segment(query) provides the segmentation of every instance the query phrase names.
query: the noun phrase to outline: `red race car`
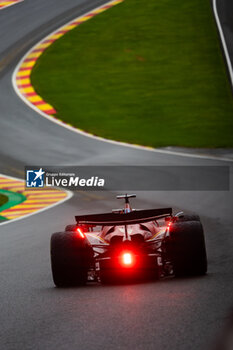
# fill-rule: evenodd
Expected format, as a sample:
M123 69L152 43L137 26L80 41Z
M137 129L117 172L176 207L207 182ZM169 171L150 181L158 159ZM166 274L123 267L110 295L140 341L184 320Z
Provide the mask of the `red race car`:
M207 270L207 261L204 234L202 225L197 215L185 215L181 212L175 215L172 214L172 208L137 210L131 208L128 198L135 197L135 195L125 195L116 196L125 200L124 209L115 210L110 213L76 216L76 224L67 226L64 232L54 233L51 238L51 264L54 283L58 287L82 285L89 281L105 283L124 282L143 279L157 279L167 276L177 276L204 275Z

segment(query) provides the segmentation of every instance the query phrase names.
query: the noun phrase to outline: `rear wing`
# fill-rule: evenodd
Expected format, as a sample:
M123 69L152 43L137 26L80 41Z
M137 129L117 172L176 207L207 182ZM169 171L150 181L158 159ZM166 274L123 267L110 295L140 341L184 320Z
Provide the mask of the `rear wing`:
M83 224L97 226L95 225L112 226L132 224L136 224L160 219L165 217L172 216L172 208L163 208L161 209L154 209L138 210L127 213L112 213L96 214L76 216L75 217L77 224Z

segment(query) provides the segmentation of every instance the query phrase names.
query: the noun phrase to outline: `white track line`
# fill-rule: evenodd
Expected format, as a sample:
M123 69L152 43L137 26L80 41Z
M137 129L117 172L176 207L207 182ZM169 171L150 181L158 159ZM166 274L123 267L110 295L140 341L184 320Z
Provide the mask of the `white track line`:
M64 24L35 44L32 48L28 50L19 62L15 68L12 77L12 84L15 91L19 98L32 109L48 120L78 134L97 140L120 146L126 147L134 149L147 151L156 153L179 156L183 157L213 160L231 162L233 162L232 158L207 155L186 153L184 152L164 150L138 145L131 144L124 142L116 141L104 138L105 137L96 136L82 130L69 125L62 122L62 121L58 120L38 109L27 100L20 92L16 84L16 76L17 72L25 58L30 54L33 49L49 37L54 34L62 28L67 25L71 24L73 21L85 16L89 13L102 7L112 2L112 1L104 3L100 6L89 11L79 17L76 17L72 20L65 24Z
M57 202L46 207L38 210L34 212L21 217L15 219L11 219L6 221L0 222L0 226L7 224L24 219L36 214L40 213L44 211L52 208L68 200L73 196L73 192L66 190L61 190L67 193L67 197L63 199L58 202ZM14 177L9 176L4 174L0 174L0 176L14 180L20 181L24 182L24 180ZM0 213L1 215L1 211Z
M233 88L233 70L230 58L227 47L223 31L219 17L217 9L217 0L213 0L213 8L214 14L218 29L225 55L229 72L232 86Z

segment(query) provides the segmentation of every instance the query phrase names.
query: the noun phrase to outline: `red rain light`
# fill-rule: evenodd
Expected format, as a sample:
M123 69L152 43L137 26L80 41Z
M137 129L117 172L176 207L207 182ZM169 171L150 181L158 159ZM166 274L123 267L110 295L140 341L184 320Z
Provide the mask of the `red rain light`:
M123 253L122 257L122 261L124 265L132 265L133 261L133 258L131 253Z
M84 239L85 237L85 236L81 229L79 228L78 228L75 230L79 233L80 237Z

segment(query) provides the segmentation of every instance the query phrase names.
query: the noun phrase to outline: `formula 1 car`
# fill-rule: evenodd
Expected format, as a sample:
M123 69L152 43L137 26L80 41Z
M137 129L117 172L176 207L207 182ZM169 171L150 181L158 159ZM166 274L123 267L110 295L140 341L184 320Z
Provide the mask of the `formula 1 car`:
M125 200L124 208L115 210L110 213L76 216L76 224L67 226L64 232L54 233L51 238L51 264L54 283L58 287L82 285L89 281L95 281L103 283L109 283L142 279L157 279L167 276L177 276L204 275L207 270L207 260L203 228L198 215L185 215L181 212L175 215L172 214L172 208L137 210L132 209L129 203L129 198L137 196L125 194L116 197Z

